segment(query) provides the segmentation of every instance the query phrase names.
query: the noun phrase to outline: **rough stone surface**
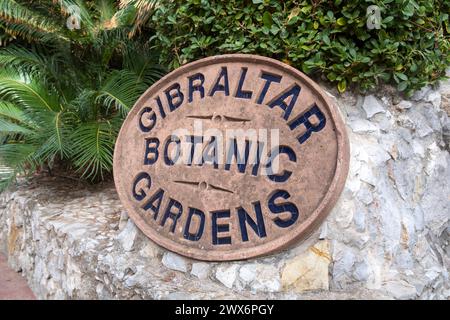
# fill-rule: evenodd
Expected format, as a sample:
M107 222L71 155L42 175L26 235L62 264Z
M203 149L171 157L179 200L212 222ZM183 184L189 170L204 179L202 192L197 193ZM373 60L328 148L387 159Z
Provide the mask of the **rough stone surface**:
M253 263L249 264L245 264L240 268L239 272L239 276L244 286L246 285L254 292L262 291L271 292L275 292L279 291L281 286L280 279L279 270L275 266L268 264L262 264Z
M284 288L288 289L291 288L297 292L301 292L311 290L328 290L329 286L329 265L331 261L329 250L329 243L325 240L321 240L307 251L286 262L286 266L282 271L282 275L281 279Z
M121 244L124 250L127 251L131 251L133 248L137 235L137 229L134 223L130 220L129 219L125 227L117 237L117 239Z
M369 95L365 97L364 102L362 107L366 113L368 119L372 118L375 114L380 113L384 113L385 109L384 108L380 102L376 97L372 95Z
M179 271L183 272L187 272L188 270L188 265L186 259L174 253L170 252L166 252L163 256L162 261L163 265L170 269Z
M449 111L450 87L447 81L437 89L428 87L407 101L393 96L380 89L375 96L385 109L367 119L366 111L362 108L365 98L349 92L339 96L333 88L328 89L346 122L351 146L350 172L342 196L324 224L306 240L287 250L261 258L229 263L205 263L176 256L157 246L140 232L127 217L111 183L89 187L70 180L42 177L25 182L0 195L0 249L8 258L8 264L17 271L21 271L38 299L227 299L279 299L450 299L449 271L450 261L450 201Z
M210 269L210 267L208 263L200 262L196 262L198 263L193 263L192 266L191 274L202 280L207 279L209 275Z
M402 109L409 109L413 106L412 102L404 100L400 101L396 106L397 108Z
M237 271L240 265L234 264L231 265L229 265L219 266L217 270L215 275L216 279L222 283L225 287L232 288L237 276Z

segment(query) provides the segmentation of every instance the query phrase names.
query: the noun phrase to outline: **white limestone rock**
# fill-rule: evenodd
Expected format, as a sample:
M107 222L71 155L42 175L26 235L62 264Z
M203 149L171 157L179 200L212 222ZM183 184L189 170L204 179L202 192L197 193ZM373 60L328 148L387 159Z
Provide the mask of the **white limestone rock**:
M162 264L166 267L170 269L183 272L187 272L188 270L188 264L186 260L186 259L179 255L171 252L166 252L163 256L162 260Z
M251 264L246 264L241 267L239 271L239 277L247 284L249 284L250 288L254 291L258 291L275 292L279 291L281 287L279 271L277 268L271 265L253 263Z
M120 243L125 251L129 251L133 250L134 245L137 235L138 231L134 223L130 220L129 219L125 227L120 234L116 238Z
M413 103L409 101L405 100L400 101L396 106L399 109L403 110L410 109L413 105Z
M364 98L364 101L362 107L364 110L368 119L372 118L375 114L380 113L385 113L386 111L382 104L376 97L372 95L369 95Z
M440 108L442 99L441 95L439 91L432 91L428 93L425 99L425 101L430 102L433 106L433 107L437 109Z
M228 288L232 288L237 278L239 265L235 264L229 265L225 265L219 266L216 271L215 278L219 281L225 286Z
M211 269L209 264L208 263L198 262L197 263L193 263L192 266L191 274L202 280L204 280L208 278L209 277L210 269Z
M401 299L403 300L412 299L416 297L417 292L415 287L401 280L396 280L398 281L390 281L383 284L383 289L387 291L390 294L396 299Z
M373 133L379 132L379 129L377 125L367 120L363 119L351 119L348 123L350 127L354 133L362 134Z

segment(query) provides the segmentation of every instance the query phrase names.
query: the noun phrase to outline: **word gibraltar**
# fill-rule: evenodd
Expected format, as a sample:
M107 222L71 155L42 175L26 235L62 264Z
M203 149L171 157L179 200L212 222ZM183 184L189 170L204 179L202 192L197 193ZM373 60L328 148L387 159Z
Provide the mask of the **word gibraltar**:
M306 131L297 138L300 144L304 143L310 137L312 132L317 132L324 128L326 121L325 117L316 104L314 104L304 113L298 115L289 122L290 117L301 91L301 86L295 83L288 89L282 92L274 99L268 102L264 102L266 96L270 88L272 83L280 83L282 76L263 72L262 70L260 78L264 83L258 96L253 92L248 90L244 90L247 71L248 67L242 67L240 73L239 79L234 90L234 98L254 101L257 105L266 104L269 108L273 108L277 107L283 110L283 119L287 121L288 126L291 131L303 125ZM141 131L148 134L154 127L158 121L157 111L162 119L166 118L168 112L173 112L183 105L185 99L185 95L179 83L173 83L164 90L165 97L168 105L164 106L159 95L155 99L156 107L145 106L139 113L138 124ZM226 97L230 96L230 86L227 67L222 67L217 77L217 79L209 90L205 90L204 84L205 80L205 76L200 72L188 77L187 102L192 103L194 99L194 93L198 94L200 99L205 98L205 91L210 98L221 91ZM309 119L317 117L318 123L314 125Z

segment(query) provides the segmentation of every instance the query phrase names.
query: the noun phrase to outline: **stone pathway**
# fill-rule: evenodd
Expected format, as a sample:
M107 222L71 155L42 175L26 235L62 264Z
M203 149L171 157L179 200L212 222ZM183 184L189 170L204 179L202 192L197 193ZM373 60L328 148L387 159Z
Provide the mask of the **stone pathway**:
M26 280L19 274L10 268L8 267L6 259L4 255L0 254L0 300L34 300L36 299L34 295L28 286Z

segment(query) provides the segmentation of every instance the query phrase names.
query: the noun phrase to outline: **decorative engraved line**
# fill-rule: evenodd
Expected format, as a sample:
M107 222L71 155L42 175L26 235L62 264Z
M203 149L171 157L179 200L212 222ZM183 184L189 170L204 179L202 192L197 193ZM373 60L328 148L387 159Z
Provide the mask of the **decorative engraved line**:
M175 183L186 184L190 185L194 185L198 186L200 184L199 182L187 181L178 180L174 180Z
M223 117L228 121L233 122L247 122L252 121L248 119L238 118L226 116Z
M247 122L252 121L249 119L232 117L228 116L216 116L214 117L219 117L220 121L222 119L220 118L227 120L225 121L234 122ZM213 120L214 116L213 115L208 115L204 116L200 115L189 115L191 116L187 116L187 118L197 119L208 120Z
M230 193L234 193L233 191L220 187L210 184L208 185L213 189L226 192Z
M203 183L206 184L206 187L204 187L205 190L208 186L215 190L230 193L235 193L232 191L215 185ZM175 180L172 182L176 183L190 185L196 186L200 186L202 184L199 182L191 181Z
M192 116L187 116L187 118L199 119L203 119L212 120L213 116L211 115L204 116L198 115L190 115Z

